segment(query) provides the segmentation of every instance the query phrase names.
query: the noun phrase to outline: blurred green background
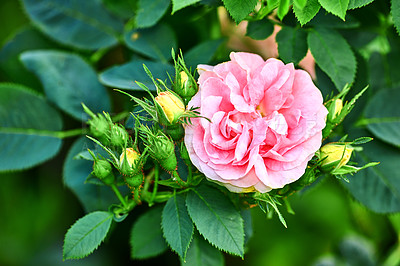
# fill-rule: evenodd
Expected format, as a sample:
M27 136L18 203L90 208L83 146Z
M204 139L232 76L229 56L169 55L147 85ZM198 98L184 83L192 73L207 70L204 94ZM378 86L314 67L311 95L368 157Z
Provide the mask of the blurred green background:
M284 228L276 217L270 220L257 208L253 209L253 237L249 243L249 250L243 262L240 258L225 255L226 265L380 265L384 263L391 265L397 261L400 253L398 243L400 215L396 215L388 217L372 213L351 198L341 185L332 178L326 178L307 191L291 198L292 206L297 215L284 213L289 228ZM63 186L62 179L63 160L73 140L66 139L60 153L54 158L41 165L27 171L0 174L0 265L151 265L155 264L174 265L179 264L178 256L169 251L158 258L142 261L134 261L130 260L129 235L131 224L146 208L140 207L122 223L115 227L111 235L100 248L84 260L62 262L62 247L64 234L75 220L84 215L82 207L71 191ZM18 0L1 0L0 5L0 41L2 45L20 28L28 25L29 21L23 13ZM68 122L80 127L78 122Z

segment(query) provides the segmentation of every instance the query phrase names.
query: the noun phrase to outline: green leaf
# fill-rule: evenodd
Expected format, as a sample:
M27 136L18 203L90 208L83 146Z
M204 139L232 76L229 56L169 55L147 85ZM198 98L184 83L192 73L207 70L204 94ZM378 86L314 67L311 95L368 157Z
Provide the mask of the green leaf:
M132 90L138 90L142 91L142 89L135 81L141 82L146 86L152 91L156 91L156 87L146 73L143 67L144 64L149 68L153 76L164 81L170 82L169 81L167 73L174 76L174 68L172 65L159 62L146 61L142 60L135 60L122 65L112 67L106 70L99 75L99 79L101 83L107 86L123 89Z
M98 210L107 210L110 205L119 202L117 198L109 187L105 186L99 186L92 184L85 183L86 179L93 170L93 162L83 159L74 159L74 157L89 148L93 151L101 149L85 137L77 139L68 152L64 165L63 172L63 179L65 186L72 190L78 198L83 206L86 212Z
M156 256L164 252L168 248L166 243L163 237L161 229L161 220L162 208L158 207L154 207L138 218L134 224L132 228L130 240L131 248L131 254L132 258L137 259L143 259L151 257Z
M222 0L225 6L229 13L237 24L243 20L249 13L253 11L258 1L259 0Z
M91 254L102 242L106 236L110 228L111 222L112 222L113 214L109 212L97 211L99 212L93 212L88 214L75 222L65 235L63 250L63 259L79 259L87 256Z
M339 17L343 20L345 20L346 11L347 11L349 3L349 0L333 0L335 1L329 0L318 0L322 7L327 11Z
M119 20L109 14L102 5L101 0L84 1L76 0L65 1L63 0L22 0L25 10L35 26L51 38L61 43L82 49L94 50L111 46L118 42L119 35L123 28L123 23Z
M363 146L363 151L357 153L355 159L361 166L369 162L381 162L379 165L362 170L353 176L349 178L350 182L341 182L357 200L373 211L379 213L392 213L400 211L400 173L398 170L398 163L400 160L400 153L399 149L379 141L379 140L375 140L364 145ZM366 132L362 131L363 132L356 131L356 136L366 135Z
M286 63L292 62L297 65L302 59L306 56L308 48L307 43L307 33L300 28L283 27L276 36L276 41L278 44L279 57Z
M391 13L396 30L399 35L400 33L400 1L395 0L391 0Z
M124 39L127 46L134 51L146 56L150 58L155 60L159 60L165 63L171 59L171 50L173 47L176 51L177 45L175 34L172 29L168 26L164 24L160 24L151 28L138 30L129 31L124 34Z
M243 219L230 201L222 192L215 188L202 185L188 193L186 202L189 214L196 226L199 232L212 244L218 248L230 253L243 257L244 251L244 236Z
M198 64L206 64L210 62L216 53L216 52L223 41L222 39L219 39L215 40L209 40L201 43L192 48L188 51L187 51L184 56L186 65L187 65L189 69L191 66L194 70L196 68Z
M298 6L299 9L303 9L306 5L307 4L307 0L294 0L293 3L293 4Z
M18 30L12 38L4 44L0 51L0 79L12 82L16 82L39 91L42 90L40 82L35 75L28 71L23 65L19 59L19 54L26 50L47 49L57 46L54 43L47 39L37 30L31 27L27 27L21 30Z
M202 237L197 233L194 236L187 253L186 261L181 260L181 265L190 266L224 266L224 258L221 252L217 249L212 246Z
M280 2L277 11L277 15L280 20L284 20L283 19L289 11L290 5L290 0L280 0Z
M304 8L299 8L298 5L294 5L293 7L294 13L296 17L299 21L302 26L306 24L308 22L317 14L320 9L321 5L318 2L318 0L307 0L307 2Z
M348 10L349 9L354 9L362 7L367 5L373 2L375 0L349 0Z
M99 82L96 73L82 58L77 55L66 52L46 50L39 50L35 51L29 51L22 53L20 58L26 67L37 75L43 84L46 95L49 100L57 105L61 109L75 118L84 121L90 117L83 111L81 104L83 102L94 112L110 111L110 100L105 88Z
M263 40L270 36L273 32L274 30L274 26L271 21L267 18L262 19L264 20L252 21L248 22L246 35L256 40Z
M200 1L201 0L172 0L172 14L173 14L179 10L191 5L192 5Z
M102 0L103 3L106 8L113 14L123 19L129 19L135 16L136 5L136 1L129 0L125 1L106 0Z
M341 91L347 83L351 84L354 80L356 72L356 59L350 47L344 38L334 30L330 29L329 30L322 28L317 28L308 33L307 43L316 62L320 67L332 80L338 90Z
M62 144L62 140L54 136L48 134L49 131L58 131L62 129L62 120L57 110L50 106L45 99L30 89L21 85L5 83L0 83L0 148L0 158L0 171L19 170L35 166L51 158L57 154Z
M398 99L400 99L400 92L399 87L395 89L391 89L381 90L376 93L368 103L365 109L365 116L367 127L375 136L379 138L383 141L396 146L400 147L400 109L398 105Z
M150 27L156 24L162 17L166 12L169 6L170 2L170 0L139 0L138 2L138 6L137 13L135 19L136 27L139 28L143 28Z
M167 202L163 210L162 217L162 226L163 234L167 242L173 250L177 252L179 256L183 259L185 259L187 250L188 250L190 242L191 242L194 229L193 224L188 214L187 209L185 203L185 197L182 195L174 195L174 197L170 198Z
M248 209L244 209L246 210L241 210L241 212L240 212L244 222L245 243L245 246L247 246L248 242L251 238L253 235L253 231L252 220L251 211Z
M343 29L350 29L354 28L355 29L359 27L360 26L360 22L352 16L348 15L347 14L346 21L342 20L336 16L333 15L325 12L326 11L320 11L322 12L318 12L316 16L308 23L309 26L320 27L328 28ZM355 36L354 32L349 32L353 38ZM357 33L361 34L364 32L362 32L357 29ZM365 43L365 42L361 43L364 47Z

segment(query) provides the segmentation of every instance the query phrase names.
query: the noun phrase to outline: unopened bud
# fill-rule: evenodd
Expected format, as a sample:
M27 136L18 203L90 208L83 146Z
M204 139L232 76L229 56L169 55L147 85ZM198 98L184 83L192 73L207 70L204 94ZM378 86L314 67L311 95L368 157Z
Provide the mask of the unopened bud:
M151 147L148 148L150 148L150 152L153 158L155 158L166 171L172 171L176 170L177 166L177 161L174 149L175 149L175 147L173 141L166 136L164 135L160 135L155 137L152 141Z
M180 97L169 91L165 91L160 93L155 99L157 109L160 119L159 123L166 125L171 125L177 122L182 115L184 114L185 110L185 106Z
M141 168L139 164L140 160L140 154L137 152L132 148L126 148L122 153L120 156L120 170L123 175L130 176L135 174L140 171L140 167ZM126 157L125 159L125 155L126 153Z
M112 167L110 163L106 160L95 160L93 167L93 171L94 175L104 182L107 185L109 185L113 183L115 179L113 174L112 171Z
M185 71L181 71L178 76L177 79L175 86L175 91L181 96L185 98L190 98L196 94L197 90L197 85L194 80L192 76L188 76L186 72Z
M339 168L347 164L349 161L351 157L352 151L355 150L351 147L344 145L332 143L331 143L324 145L320 150L320 158L324 160L322 161L321 165L322 169L326 171L329 171L335 168Z
M120 147L124 147L128 144L127 143L129 136L125 128L117 124L113 124L111 128L110 137L110 141L112 145Z
M109 141L110 133L110 129L112 125L112 122L110 117L107 113L101 114L94 114L86 105L82 103L82 106L84 110L91 118L87 123L89 124L91 133L94 137L100 140L104 145L108 145Z
M340 113L343 107L343 101L340 99L336 99L330 104L329 109L329 116L328 116L331 121L335 119Z

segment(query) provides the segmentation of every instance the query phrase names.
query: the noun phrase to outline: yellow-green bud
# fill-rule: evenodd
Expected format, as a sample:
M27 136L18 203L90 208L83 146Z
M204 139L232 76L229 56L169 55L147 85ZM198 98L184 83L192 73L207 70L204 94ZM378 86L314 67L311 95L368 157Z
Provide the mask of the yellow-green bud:
M112 172L112 167L110 163L108 161L104 160L95 160L93 167L93 172L95 176L96 176L106 184L109 185L113 183L115 179L114 180L114 176Z
M110 141L112 145L120 147L125 147L127 143L129 136L125 128L117 124L113 124L111 128L110 137Z
M171 125L177 122L182 115L184 114L185 110L185 106L180 97L169 91L160 92L155 99L156 105L160 120L159 123L166 125Z
M352 147L340 144L332 143L331 143L324 145L320 150L320 159L324 159L321 164L322 169L328 171L333 169L337 167L339 168L347 164L349 161L351 157L352 151L354 150Z
M185 98L190 98L196 94L197 90L197 85L194 80L192 76L189 77L185 71L181 71L177 77L177 81L175 85L175 91L181 96Z
M329 112L328 119L332 121L333 120L339 115L343 107L343 101L340 99L336 99L330 104L329 108Z
M130 176L139 172L141 168L139 164L140 160L140 154L137 152L132 148L126 148L122 153L120 156L120 162L119 164L121 173L127 176ZM126 155L126 160L125 157L125 153Z

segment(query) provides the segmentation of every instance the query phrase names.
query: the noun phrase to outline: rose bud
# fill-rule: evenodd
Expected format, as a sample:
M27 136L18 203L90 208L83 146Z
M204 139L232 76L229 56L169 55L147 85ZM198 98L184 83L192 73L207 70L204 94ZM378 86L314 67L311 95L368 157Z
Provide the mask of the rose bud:
M125 147L127 143L129 136L125 128L117 124L113 124L111 128L110 137L110 141L112 145L120 147Z
M110 117L107 113L95 115L87 106L82 103L83 108L86 113L91 116L92 120L91 118L87 123L89 124L92 135L98 139L104 144L107 145L109 144L110 134L110 129L112 125L112 122Z
M106 160L102 160L96 159L93 166L93 174L101 180L107 185L109 185L113 183L115 179L113 174L112 171L112 167L110 163Z
M330 104L328 108L329 112L328 119L331 121L335 119L340 113L343 107L343 101L340 99L336 99Z
M130 175L134 173L138 172L138 170L140 154L137 152L132 148L126 148L122 153L120 156L120 164L121 172L126 175ZM126 155L126 161L125 158L125 153Z
M177 77L177 81L175 85L175 91L181 96L185 98L190 98L197 93L197 85L192 76L191 74L189 77L185 71L181 71Z
M171 125L177 122L180 117L184 114L185 110L185 106L180 97L169 91L165 91L160 93L155 99L156 106L159 116L160 123L164 125Z
M330 143L323 146L320 151L320 158L323 159L321 166L322 170L330 172L329 171L337 167L339 168L345 165L349 162L352 152L354 149L351 147L344 145L332 143Z
M154 159L156 159L165 170L170 172L176 170L177 166L177 161L174 149L175 149L175 147L173 141L169 139L166 135L162 134L154 137L150 140L148 145L150 149L149 150L150 153Z

